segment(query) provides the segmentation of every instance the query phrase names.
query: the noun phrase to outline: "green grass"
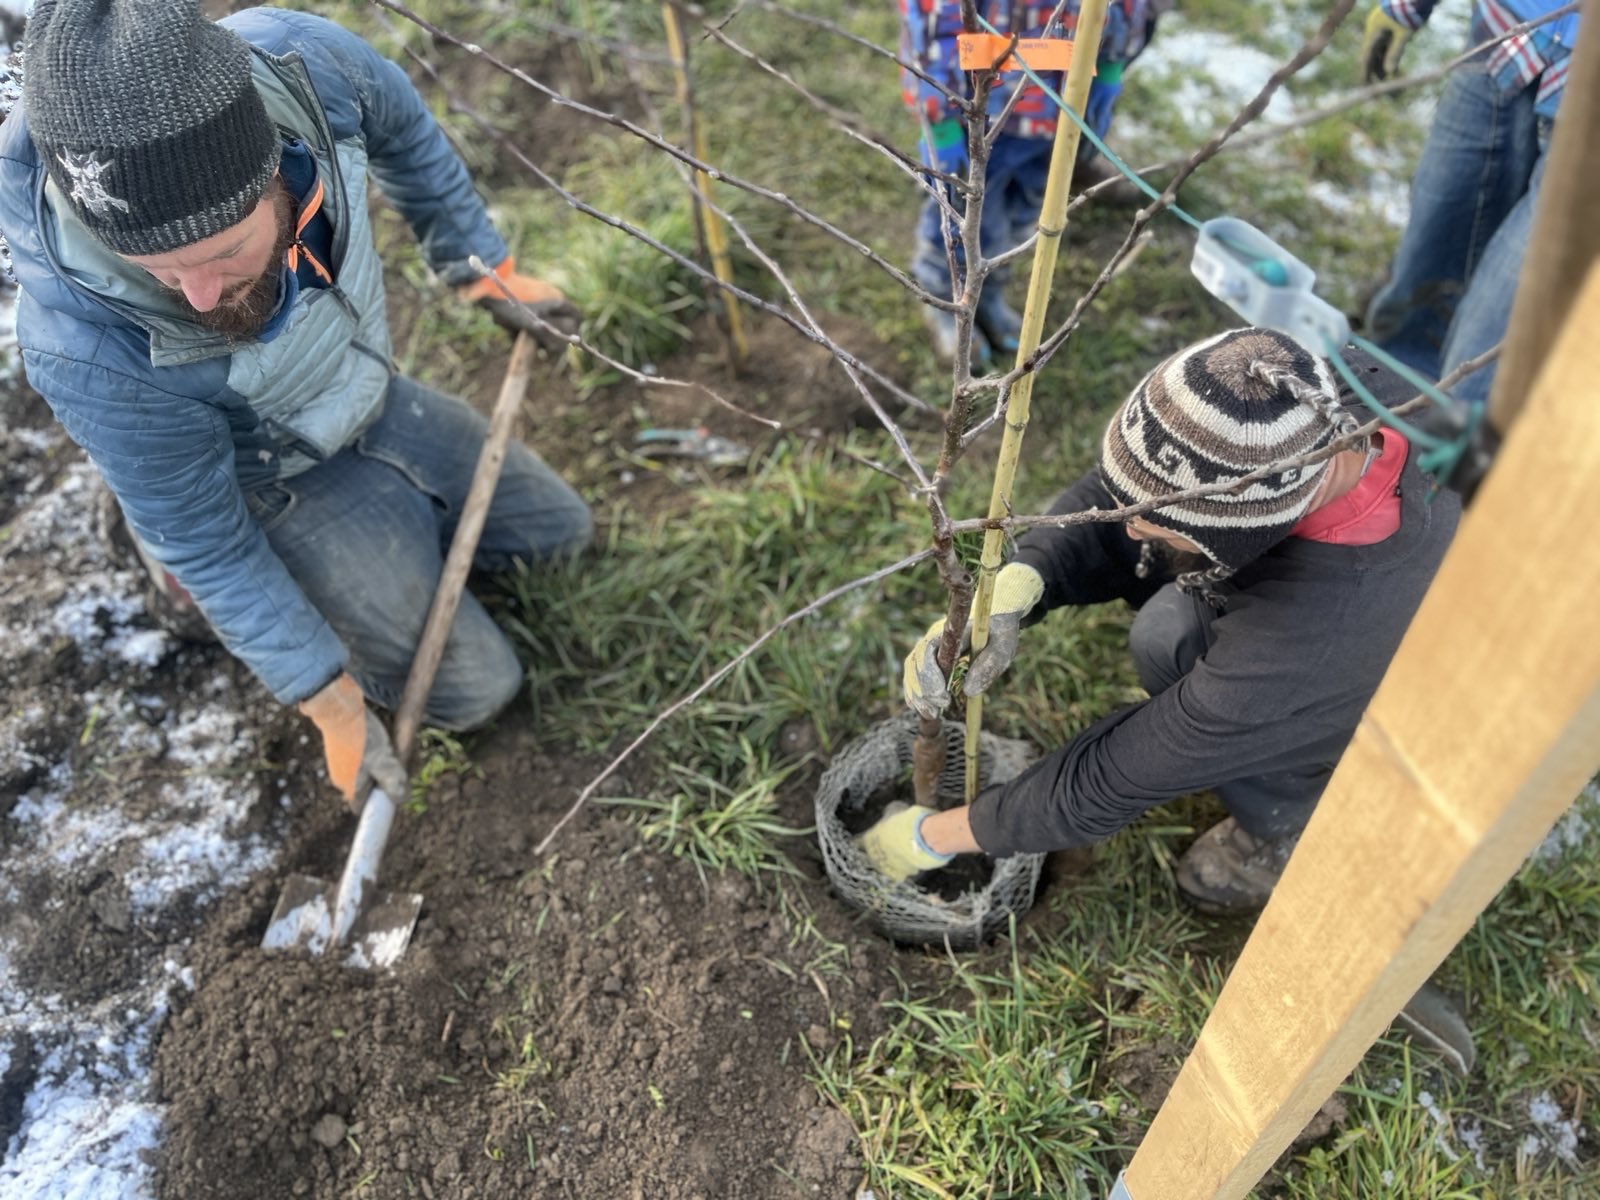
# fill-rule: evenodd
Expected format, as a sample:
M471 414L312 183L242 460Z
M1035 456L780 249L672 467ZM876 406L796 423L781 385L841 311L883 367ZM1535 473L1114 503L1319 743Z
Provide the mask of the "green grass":
M693 862L704 883L707 870L731 869L758 879L765 873L795 873L795 868L779 850L779 840L805 836L814 829L787 827L776 815L776 793L793 768L772 770L767 755L744 743L749 764L745 773L751 782L740 788L729 787L697 769L674 763L667 766L661 794L642 798L617 798L607 802L637 812L643 842Z
M1199 919L1174 899L1171 864L1192 835L1219 815L1213 802L1193 797L1162 808L1092 852L1080 873L1054 886L1016 938L951 963L944 989L905 989L883 1038L844 1046L811 1068L818 1089L855 1122L876 1197L1102 1196L1153 1115L1153 1091L1181 1062L1248 930ZM498 614L525 654L542 738L597 754L614 752L759 634L812 598L925 545L927 511L894 483L832 452L780 439L743 474L698 487L694 500L660 517L613 501L592 462L579 481L599 503L607 538L596 554L570 567L513 576ZM1593 1141L1600 974L1600 817L1591 801L1566 853L1526 866L1446 962L1440 981L1467 996L1481 1063L1464 1082L1398 1035L1379 1040L1342 1091L1348 1114L1331 1135L1280 1162L1261 1193L1307 1197L1580 1197L1600 1191ZM823 973L848 969L849 948L824 939L785 866L806 832L778 813L812 768L781 748L785 727L813 725L824 756L898 708L899 655L943 603L934 570L925 566L846 596L786 631L656 735L624 801L648 847L755 878ZM1427 125L1426 98L1379 104L1201 167L1182 200L1200 218L1229 213L1256 222L1319 272L1319 294L1347 307L1385 263L1398 233L1385 206L1399 195ZM1236 320L1190 277L1191 232L1164 217L1133 265L1108 286L1069 345L1041 373L1015 498L1033 512L1093 461L1105 417L1162 355ZM898 263L907 256L918 198L886 158L848 139L781 85L723 49L698 39L693 51L700 114L717 164L786 193ZM691 274L541 190L436 98L430 102L466 151L521 262L579 299L591 338L631 366L659 362L678 348L707 301ZM1056 615L1028 633L1024 654L985 708L989 727L1051 747L1140 694L1125 651L1126 611L1106 606ZM657 6L583 0L546 0L487 11L464 0L418 0L427 16L523 65L574 60L601 103L648 123L630 92L642 87L678 139L670 75L587 42L566 42L544 29L551 21L661 52ZM827 321L848 322L879 340L883 359L920 395L942 403L949 381L929 357L915 307L883 271L767 202L723 186L717 194ZM745 9L729 33L908 151L916 142L890 66L817 30ZM636 139L596 126L556 173L574 194L693 254L687 193L676 169ZM392 215L379 219L393 263L423 313L395 352L403 367L444 388L461 388L505 343L487 319L440 298ZM1148 60L1131 69L1112 143L1138 163L1190 150L1232 113L1221 99L1179 102L1187 72ZM1215 33L1280 60L1322 19L1326 3L1187 0L1156 39ZM1054 318L1093 280L1125 231L1126 214L1088 208L1071 220L1055 283ZM1310 75L1293 83L1294 102L1306 108L1355 85L1360 9ZM526 1035L535 994L508 992L500 1033L511 1052L500 1086L520 1091L545 1069ZM802 6L887 45L894 41L893 5L811 0ZM475 102L515 138L533 102L515 82L495 76L479 84ZM957 474L947 500L958 517L986 507L993 445L984 445ZM1585 1125L1576 1165L1564 1163L1529 1115L1543 1098ZM1406 63L1418 70L1459 48L1436 30L1412 43ZM398 24L373 36L451 61L453 55ZM769 299L782 294L736 246L738 280ZM882 434L855 430L845 445L872 458L895 457ZM577 363L575 389L604 388L607 372ZM1230 85L1225 63L1199 82L1214 97ZM912 436L926 462L936 447L926 430ZM440 746L439 761L459 770L455 747ZM526 145L536 159L561 147Z

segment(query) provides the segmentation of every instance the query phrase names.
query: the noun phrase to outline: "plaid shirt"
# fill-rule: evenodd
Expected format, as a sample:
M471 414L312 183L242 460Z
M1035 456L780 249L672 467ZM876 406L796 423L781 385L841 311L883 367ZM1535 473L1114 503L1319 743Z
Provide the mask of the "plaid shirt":
M1554 117L1567 76L1571 51L1577 31L1579 13L1573 12L1501 42L1489 51L1487 62L1490 73L1505 91L1516 92L1538 83L1535 108L1540 115ZM1473 45L1500 36L1513 27L1564 6L1567 0L1475 0L1471 37ZM1380 0L1381 8L1398 23L1415 31L1429 19L1438 0Z
M957 95L967 95L966 75L959 66L956 38L963 31L959 0L899 0L901 19L900 59L913 64ZM1054 136L1057 111L1052 101L1020 71L1004 73L991 90L989 104L991 119L1003 110L1014 88L1023 90L1005 126L1008 134L1033 138ZM1045 27L1056 6L1056 0L979 0L978 13L1004 35L1019 30L1021 37L1070 36L1075 32L1079 0L1068 0L1061 27L1047 32ZM1111 0L1097 60L1102 65L1122 65L1132 60L1145 47L1153 8L1152 0ZM907 69L902 72L902 95L908 106L934 123L959 114L941 90ZM1042 78L1059 90L1060 72L1042 73Z

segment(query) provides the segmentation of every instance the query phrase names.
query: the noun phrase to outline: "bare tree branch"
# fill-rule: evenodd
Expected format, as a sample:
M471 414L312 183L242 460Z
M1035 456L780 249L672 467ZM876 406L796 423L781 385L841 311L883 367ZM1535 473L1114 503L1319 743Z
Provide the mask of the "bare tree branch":
M876 55L887 59L938 91L951 103L966 110L969 104L966 98L926 72L917 64L902 59L898 54L848 30L828 19L790 9L771 0L749 0L751 7L774 13L794 21L820 28L866 49Z
M1370 101L1435 82L1486 51L1505 41L1522 35L1541 25L1577 11L1582 7L1581 2L1574 2L1515 25L1458 55L1439 67L1415 74L1396 77L1350 91L1323 106L1288 121L1268 125L1250 134L1232 139L1226 148L1231 151L1243 150L1270 142L1289 133L1340 115ZM1099 193L1116 185L1120 176L1113 176L1085 190L1070 203L1069 211L1090 200ZM1181 155L1138 169L1137 174L1144 175L1172 169L1183 161Z
M730 412L775 431L823 445L859 464L893 479L909 491L927 486L927 480L918 469L915 483L878 460L860 455L825 433L794 428L775 419L757 414L733 402L706 384L645 373L604 352L576 334L569 334L546 321L536 312L507 293L505 298L518 304L527 316L549 335L583 351L628 378L641 385L701 392ZM486 117L464 101L445 85L432 63L409 49L406 54L439 86L452 110L471 118L482 131L504 145L505 139ZM869 401L888 427L899 430L870 396ZM484 278L495 278L487 266L475 262ZM832 345L818 328L817 334L831 350ZM907 459L915 467L917 462L906 447ZM838 354L834 353L835 359L844 365ZM865 390L857 377L857 386Z
M889 275L904 288L920 297L926 295L911 277L865 243L818 215L802 207L784 194L729 173L714 165L706 163L660 136L618 115L575 100L557 91L478 45L461 38L434 24L396 0L368 0L371 4L390 11L416 24L437 39L449 43L530 87L558 106L571 109L623 130L656 149L718 181L770 201L831 236Z
M586 786L557 822L534 848L535 856L542 855L556 836L577 814L598 789L634 752L654 735L664 723L705 695L740 665L785 629L852 591L882 580L932 556L932 549L925 549L870 574L838 586L787 616L755 639L690 692L658 714L643 731Z

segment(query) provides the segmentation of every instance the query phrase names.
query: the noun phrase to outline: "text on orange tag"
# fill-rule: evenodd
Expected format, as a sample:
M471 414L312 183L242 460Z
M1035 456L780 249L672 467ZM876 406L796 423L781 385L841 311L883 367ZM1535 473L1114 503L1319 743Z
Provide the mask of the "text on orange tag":
M1014 53L997 67L1002 71L1022 70L1017 57L1034 71L1052 71L1065 70L1070 66L1073 44L1070 40L1054 38L1023 38L1018 40ZM991 68L1008 47L1011 39L1006 36L979 32L958 34L959 65L964 70L981 70Z

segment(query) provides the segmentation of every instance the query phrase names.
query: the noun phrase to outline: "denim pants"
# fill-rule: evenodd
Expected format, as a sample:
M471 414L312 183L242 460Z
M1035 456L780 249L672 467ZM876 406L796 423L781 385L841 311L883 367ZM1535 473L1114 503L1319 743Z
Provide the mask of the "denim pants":
M1129 646L1140 682L1153 697L1189 673L1213 641L1211 626L1217 614L1207 599L1182 591L1176 584L1166 584L1140 608L1130 631ZM1299 832L1308 821L1337 763L1335 759L1221 784L1216 789L1220 800L1242 829L1258 838L1275 839Z
M1411 186L1411 214L1392 265L1389 282L1375 295L1365 318L1370 338L1408 365L1435 379L1499 342L1505 334L1532 221L1551 122L1534 113L1535 88L1509 95L1496 84L1481 61L1460 67L1448 77ZM1487 401L1494 374L1493 365L1470 375L1452 390L1459 399L1472 402Z
M1039 223L1054 142L1053 137L1025 138L1002 133L992 147L985 175L985 192L980 222L980 244L983 255L992 258L1016 247L1032 235ZM953 298L940 207L932 197L926 198L919 216L910 274L928 291L942 297ZM1090 126L1102 140L1108 130L1121 89L1120 72L1115 87L1092 86L1087 111ZM1087 162L1099 152L1087 138L1079 140L1077 164ZM950 232L958 269L963 269L964 255L956 226ZM1009 269L1003 268L990 277L997 287L1003 286Z
M993 145L985 177L985 191L980 223L980 244L983 255L992 258L1020 244L1035 231L1041 211L1053 144L1052 138L1025 138L1002 134ZM926 290L944 298L952 297L949 267L941 225L943 215L932 197L927 198L919 215L911 274ZM965 262L958 231L953 225L951 231L958 268Z
M247 494L247 504L287 569L350 650L349 669L375 704L397 707L487 431L487 422L465 403L398 376L392 380L381 416L355 443L309 471ZM532 451L515 441L509 447L473 562L479 570L501 570L517 561L542 562L586 547L592 536L592 516L582 499ZM425 722L451 730L471 729L488 721L520 692L524 675L511 645L473 595L463 594L425 710Z

